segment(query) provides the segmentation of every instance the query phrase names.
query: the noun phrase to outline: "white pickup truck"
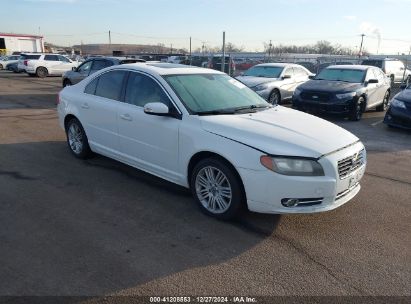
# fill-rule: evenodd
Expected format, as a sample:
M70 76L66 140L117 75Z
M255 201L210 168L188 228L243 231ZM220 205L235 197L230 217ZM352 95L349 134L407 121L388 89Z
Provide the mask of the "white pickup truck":
M31 76L36 76L42 78L46 77L50 75L57 76L61 76L65 72L71 70L79 65L79 62L73 61L59 54L45 54L32 53L28 54L22 54L19 60L18 67L19 69L24 71Z

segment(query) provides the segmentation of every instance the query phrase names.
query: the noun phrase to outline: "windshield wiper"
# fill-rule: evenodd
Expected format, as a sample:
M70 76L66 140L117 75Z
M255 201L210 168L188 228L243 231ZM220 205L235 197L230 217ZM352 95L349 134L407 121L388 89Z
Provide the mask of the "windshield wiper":
M195 113L200 116L205 115L230 115L235 114L235 111L230 109L231 110L219 110L201 111Z
M236 112L247 110L264 109L272 108L274 106L272 105L252 105L248 106L240 107L234 109L235 113Z

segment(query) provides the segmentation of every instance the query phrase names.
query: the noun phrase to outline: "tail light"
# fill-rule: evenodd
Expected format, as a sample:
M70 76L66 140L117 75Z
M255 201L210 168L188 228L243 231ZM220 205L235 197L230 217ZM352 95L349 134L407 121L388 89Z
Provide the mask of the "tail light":
M209 62L208 63L208 68L213 68L213 65L211 61Z
M28 64L28 60L24 60L24 65L27 66Z

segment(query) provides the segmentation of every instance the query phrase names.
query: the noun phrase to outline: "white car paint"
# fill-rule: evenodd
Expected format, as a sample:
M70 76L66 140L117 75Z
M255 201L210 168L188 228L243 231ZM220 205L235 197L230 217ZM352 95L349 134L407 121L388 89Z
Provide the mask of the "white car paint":
M226 159L236 170L241 178L245 190L248 209L255 212L274 213L308 213L332 210L351 200L358 192L360 188L359 182L364 174L366 165L365 148L357 137L345 130L325 120L291 109L278 106L261 112L231 115L213 115L207 116L191 115L179 98L162 76L184 74L224 74L218 71L200 68L186 67L163 68L160 64L155 65L138 63L107 68L96 73L76 85L64 88L59 95L58 113L61 127L65 129L65 118L69 115L75 116L83 125L92 151L120 161L182 186L189 187L188 166L191 159L197 153L205 151L215 153ZM170 117L147 115L141 107L84 93L85 87L96 77L113 69L144 73L156 79L181 114L181 119ZM260 163L260 156L273 155L311 158L317 160L323 168L324 176L288 176L279 174L269 170ZM338 176L338 161L359 153L363 150L364 162L343 179ZM283 198L321 198L322 203L312 206L302 206L286 207L280 203Z
M19 68L23 68L26 73L34 75L39 67L43 67L47 69L48 75L59 76L63 75L64 72L72 70L73 67L77 67L79 64L79 62L71 60L65 56L58 54L41 54L39 59L20 60L23 62L19 62ZM48 60L46 59L51 56L56 56L57 60Z

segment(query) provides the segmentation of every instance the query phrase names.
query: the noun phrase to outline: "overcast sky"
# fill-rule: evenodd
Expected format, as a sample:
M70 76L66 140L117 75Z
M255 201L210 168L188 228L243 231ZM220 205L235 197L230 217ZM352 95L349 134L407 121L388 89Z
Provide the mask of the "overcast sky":
M221 46L222 31L226 31L227 40L250 51L262 51L264 42L272 40L273 44L312 44L319 40L325 40L354 48L359 46L361 33L366 34L364 45L367 50L373 53L378 51L378 37L381 38L379 53L395 54L409 52L411 45L411 0L251 0L140 0L0 0L1 5L0 32L8 32L45 35L46 41L66 46L83 43L108 43L108 30L112 31L112 43L129 43L152 44L163 43L168 46L188 48L190 35L193 39L193 48L200 47L203 41L210 46Z

